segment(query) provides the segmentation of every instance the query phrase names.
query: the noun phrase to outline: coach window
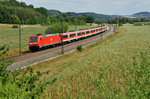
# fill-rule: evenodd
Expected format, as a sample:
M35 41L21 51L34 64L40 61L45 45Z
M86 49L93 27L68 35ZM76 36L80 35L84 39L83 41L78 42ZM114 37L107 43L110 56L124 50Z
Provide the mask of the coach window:
M99 29L95 30L98 31L98 30Z
M85 32L88 34L91 32L89 31Z
M78 36L82 34L80 33L77 34Z
M68 35L63 35L63 38L68 38Z
M74 37L76 35L74 34L70 34L70 37Z
M82 35L85 35L85 32L82 32Z

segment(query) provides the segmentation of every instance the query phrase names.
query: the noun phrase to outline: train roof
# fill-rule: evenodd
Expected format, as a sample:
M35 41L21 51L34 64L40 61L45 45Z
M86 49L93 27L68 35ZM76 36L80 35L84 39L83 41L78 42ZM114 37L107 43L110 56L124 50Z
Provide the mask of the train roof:
M76 31L63 33L63 35L69 34L73 34L76 33L89 31L101 28L102 27L97 27L95 28L89 29ZM62 33L61 32L61 34L62 34Z
M56 36L56 35L63 34L64 36L65 34L74 34L74 33L79 33L79 32L86 32L86 31L91 31L91 30L99 29L102 28L103 26L92 28L91 29L79 30L80 31L66 32L66 33L46 34L46 35L42 35L42 34L40 34L36 36L31 36L31 37L37 37L37 36L40 36L40 35L44 37L48 37L48 36ZM104 25L105 26L105 25Z
M48 34L42 36L44 37L51 36L55 36L59 34L57 33L55 34Z

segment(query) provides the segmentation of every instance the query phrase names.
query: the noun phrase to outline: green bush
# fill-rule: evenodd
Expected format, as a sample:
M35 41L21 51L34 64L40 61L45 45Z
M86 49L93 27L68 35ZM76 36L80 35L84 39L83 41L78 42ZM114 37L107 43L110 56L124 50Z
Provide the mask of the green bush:
M139 23L134 23L134 26L141 26L144 25L140 22L141 23L137 22Z
M145 25L150 25L150 22L144 22L146 23L142 23Z
M119 26L123 26L123 24L121 23L119 23Z
M133 24L135 23L131 21L131 22L128 23Z
M18 28L18 25L13 25L12 28Z
M77 46L77 50L80 52L82 52L82 45L78 45L80 46Z

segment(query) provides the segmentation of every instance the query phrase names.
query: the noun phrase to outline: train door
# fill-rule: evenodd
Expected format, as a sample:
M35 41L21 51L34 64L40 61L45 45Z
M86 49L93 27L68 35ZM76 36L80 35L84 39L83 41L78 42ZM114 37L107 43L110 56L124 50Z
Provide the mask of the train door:
M43 46L43 40L44 39L40 38L40 44L41 42L40 47L41 49Z

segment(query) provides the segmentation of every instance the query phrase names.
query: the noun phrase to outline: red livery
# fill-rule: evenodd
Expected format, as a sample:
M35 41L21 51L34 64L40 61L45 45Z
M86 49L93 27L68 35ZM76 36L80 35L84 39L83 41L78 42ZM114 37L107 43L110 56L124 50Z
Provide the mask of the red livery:
M78 40L82 38L90 37L90 36L105 32L106 30L107 32L107 25L106 27L105 25L100 27L84 30L76 31L72 32L62 33L51 34L43 35L39 34L36 36L34 36L30 37L29 42L29 49L32 50L30 51L35 50L49 46L59 44L66 42L70 42L76 40Z

